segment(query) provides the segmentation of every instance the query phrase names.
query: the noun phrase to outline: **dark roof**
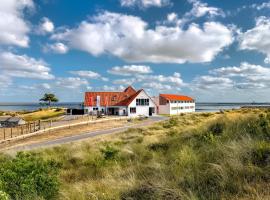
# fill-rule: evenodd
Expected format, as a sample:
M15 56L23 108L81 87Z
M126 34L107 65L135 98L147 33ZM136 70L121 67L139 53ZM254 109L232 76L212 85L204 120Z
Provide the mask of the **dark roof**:
M18 117L4 116L5 117L0 117L0 122L11 122L15 123L20 121L23 120L22 118Z

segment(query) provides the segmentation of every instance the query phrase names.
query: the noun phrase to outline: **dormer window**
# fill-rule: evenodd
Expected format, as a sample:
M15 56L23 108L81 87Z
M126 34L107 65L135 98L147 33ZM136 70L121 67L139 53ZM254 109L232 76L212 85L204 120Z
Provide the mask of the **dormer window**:
M112 99L112 101L116 101L116 96L113 96Z

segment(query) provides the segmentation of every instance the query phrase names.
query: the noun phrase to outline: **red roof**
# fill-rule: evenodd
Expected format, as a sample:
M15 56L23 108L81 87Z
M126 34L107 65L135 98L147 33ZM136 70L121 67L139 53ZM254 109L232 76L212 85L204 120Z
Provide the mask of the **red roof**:
M85 95L85 100L84 105L87 106L97 106L97 96L100 96L100 106L105 106L103 107L110 106L128 106L136 97L142 90L136 91L133 87L129 86L122 92L86 92Z
M161 97L163 97L168 100L172 100L183 101L193 101L194 99L190 97L181 95L169 94L160 94Z

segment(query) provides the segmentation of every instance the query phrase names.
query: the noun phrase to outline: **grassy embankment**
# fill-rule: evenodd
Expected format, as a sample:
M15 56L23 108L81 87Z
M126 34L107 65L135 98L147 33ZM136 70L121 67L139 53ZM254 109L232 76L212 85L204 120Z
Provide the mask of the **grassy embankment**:
M143 129L132 129L124 133L99 139L93 139L85 142L62 146L40 151L40 156L47 160L56 160L61 165L59 174L60 188L57 198L62 199L141 199L185 199L270 199L270 110L241 110L215 114L195 114L173 117L168 121Z
M32 111L23 111L15 112L9 111L3 112L5 111L0 111L0 116L8 115L13 116L17 116L21 117L25 120L30 122L31 121L45 120L57 118L58 117L64 115L65 111L64 109L58 108L46 108L48 109L43 109Z

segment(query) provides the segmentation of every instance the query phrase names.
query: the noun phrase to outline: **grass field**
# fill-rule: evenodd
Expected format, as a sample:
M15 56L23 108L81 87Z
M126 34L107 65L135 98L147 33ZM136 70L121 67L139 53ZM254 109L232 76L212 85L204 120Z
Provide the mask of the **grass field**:
M57 109L53 108L49 109L50 108L46 109L38 110L36 111L24 114L18 115L21 116L24 120L29 121L34 121L50 119L64 115L65 112L64 109Z
M69 199L80 200L93 199L154 200L162 199L177 200L200 200L237 199L241 200L254 199L262 200L270 198L270 110L238 110L222 113L212 113L190 114L170 118L170 120L142 129L131 129L123 133L111 136L102 137L71 145L66 145L38 151L38 155L44 159L58 161L60 168L59 175L60 187L56 199Z

